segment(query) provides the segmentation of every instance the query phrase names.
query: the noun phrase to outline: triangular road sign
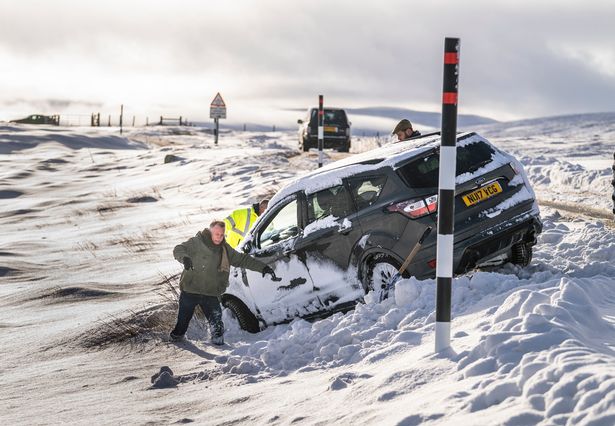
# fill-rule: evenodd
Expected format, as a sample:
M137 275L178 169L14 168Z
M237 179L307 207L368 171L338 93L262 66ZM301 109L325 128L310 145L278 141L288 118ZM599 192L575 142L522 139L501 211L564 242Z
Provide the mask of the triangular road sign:
M211 107L225 108L227 106L226 105L219 92L217 94L211 103Z

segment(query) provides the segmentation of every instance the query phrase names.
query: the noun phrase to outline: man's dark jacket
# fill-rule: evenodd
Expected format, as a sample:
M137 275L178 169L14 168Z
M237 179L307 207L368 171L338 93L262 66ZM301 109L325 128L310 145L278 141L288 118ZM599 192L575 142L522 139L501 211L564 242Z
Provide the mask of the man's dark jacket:
M211 296L221 296L228 286L229 272L229 265L262 272L266 264L246 254L240 253L235 250L225 241L218 245L213 244L209 230L205 229L186 241L176 246L173 251L174 258L183 263L183 257L190 257L194 269L183 270L180 280L180 289L185 292Z

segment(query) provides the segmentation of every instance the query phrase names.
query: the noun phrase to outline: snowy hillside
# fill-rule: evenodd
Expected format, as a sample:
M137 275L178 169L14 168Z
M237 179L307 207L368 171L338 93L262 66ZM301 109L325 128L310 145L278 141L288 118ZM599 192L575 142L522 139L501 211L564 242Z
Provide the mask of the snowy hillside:
M615 139L614 114L604 114L492 124L479 128L480 134L521 160L539 198L544 226L530 266L524 269L510 265L494 271L477 271L453 280L452 348L448 353L434 354L435 281L408 279L398 283L394 296L379 304L370 294L355 310L313 322L299 320L252 334L243 331L225 310L226 346L208 345L203 320L193 321L185 343L169 343L167 336L175 321L178 277L182 267L172 256L172 248L231 210L277 192L285 183L316 168L317 152L298 153L295 132L228 132L215 147L211 134L196 128L146 128L119 135L118 129L54 128L0 125L0 315L1 357L0 418L3 424L50 424L73 423L114 424L312 424L615 425L615 227L611 213L611 168ZM354 152L377 145L374 139L357 137ZM167 366L173 371L153 387L151 377ZM326 152L327 163L348 155Z

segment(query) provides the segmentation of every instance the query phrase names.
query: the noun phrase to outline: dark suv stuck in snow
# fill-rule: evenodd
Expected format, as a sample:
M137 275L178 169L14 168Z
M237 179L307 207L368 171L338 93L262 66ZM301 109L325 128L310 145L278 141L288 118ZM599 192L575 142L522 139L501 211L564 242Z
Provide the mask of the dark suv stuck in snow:
M341 152L349 152L351 141L351 133L350 128L351 124L344 109L336 108L324 108L323 127L323 148L334 148ZM306 118L298 120L299 128L298 134L299 140L299 148L306 152L311 148L318 148L318 108L312 108L307 111Z
M273 267L281 281L275 282L252 271L236 268L231 269L229 288L222 298L223 304L231 310L243 328L252 332L299 317L308 319L351 308L370 291L379 291L400 266L417 241L428 227L437 228L437 218L440 134L432 134L389 145L341 160L301 177L278 192L239 248ZM508 262L524 266L529 264L536 239L542 228L535 196L521 165L514 157L501 151L475 132L458 135L455 211L454 273L460 274L481 266L495 266ZM437 232L432 232L403 275L421 278L435 277Z

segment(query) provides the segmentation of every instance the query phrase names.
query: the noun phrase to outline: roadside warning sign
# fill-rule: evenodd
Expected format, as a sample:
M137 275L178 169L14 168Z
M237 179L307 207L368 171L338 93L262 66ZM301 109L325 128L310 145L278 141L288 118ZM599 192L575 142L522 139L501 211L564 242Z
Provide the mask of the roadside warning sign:
M219 93L217 93L210 105L210 118L218 119L223 118L221 119L226 119L226 105L223 99Z

